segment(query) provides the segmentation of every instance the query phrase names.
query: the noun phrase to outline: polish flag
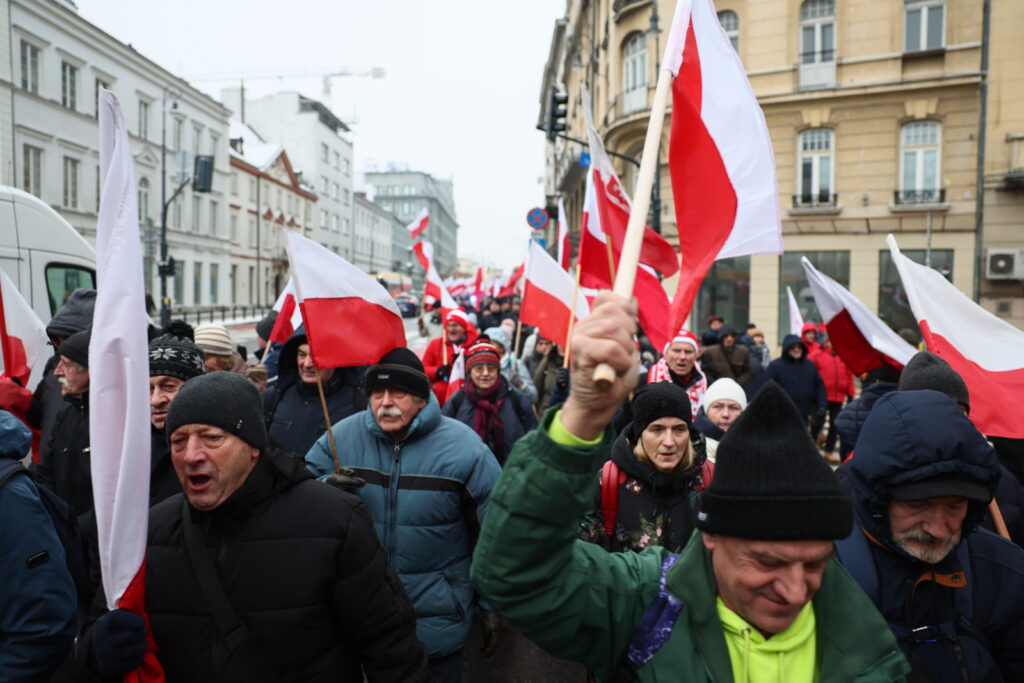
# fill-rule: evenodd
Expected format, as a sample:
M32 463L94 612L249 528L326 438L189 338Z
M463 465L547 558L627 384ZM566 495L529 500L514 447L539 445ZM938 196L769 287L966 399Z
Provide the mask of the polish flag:
M560 196L558 203L558 235L557 239L558 251L558 263L562 269L568 271L570 266L571 258L571 248L569 240L569 228L563 200Z
M465 349L467 345L465 344L457 349L456 356L452 364L451 371L445 397L445 403L456 393L463 388L465 377Z
M593 177L587 176L583 213L581 221L581 236L577 259L581 269L581 285L586 288L599 289L611 289L614 282L611 259L617 268L619 254L608 248L605 233L602 229L601 214L598 209ZM636 272L633 294L639 302L639 323L655 348L663 348L671 338L668 323L670 300L664 288L652 268L641 264Z
M515 268L513 272L503 285L497 296L501 298L509 297L521 292L521 287L520 282L525 270L525 261Z
M935 270L916 263L902 255L891 234L887 240L910 304L929 351L943 358L964 379L970 393L970 419L984 435L1019 439L1024 437L1024 353L1024 332L993 315L967 297Z
M279 296L272 308L278 313L268 341L280 344L285 343L302 323L301 312L295 300L294 280L290 277L286 286Z
M45 352L49 341L43 324L17 289L13 282L4 272L0 271L0 359L0 370L4 376L17 378L23 387L32 390L41 378L42 371L49 354Z
M669 163L681 256L680 278L672 306L671 329L678 329L685 322L706 273L717 259L756 254L781 254L783 250L779 205L772 148L766 123L739 58L719 22L711 0L678 0L662 64L674 74Z
M144 603L150 479L150 458L141 456L150 450L149 361L141 244L133 166L128 133L117 97L104 88L99 91L99 133L101 192L96 241L98 283L89 356L91 402L104 409L90 411L91 456L90 463L102 580L108 609L124 609L141 614L146 621L147 647L143 665L123 677L125 682L140 683L164 680Z
M285 230L285 239L298 302L313 361L320 368L372 365L393 348L406 346L405 330L399 309L387 290L375 280L330 250L290 230Z
M423 268L424 272L428 272L433 261L433 255L434 253L432 243L426 241L416 242L413 248L419 262Z
M424 208L414 220L406 226L412 240L418 239L426 229L429 223L429 212L427 208Z
M804 323L800 309L797 301L790 286L787 286L787 294L789 310L789 332L794 335L801 336ZM810 264L809 263L803 267L807 268Z
M575 281L537 242L531 242L527 265L520 317L523 324L537 327L543 336L562 345L567 344L569 332ZM581 292L576 292L575 320L585 319L590 310L585 295Z
M589 94L583 85L582 90L583 104L591 158L591 166L587 182L593 182L593 199L603 232L610 237L613 251L617 259L622 249L631 208L631 202L616 174L600 137L593 124ZM675 248L660 235L645 226L639 264L649 266L664 276L670 276L679 270L679 256Z
M482 295L483 275L483 268L480 266L478 266L472 287L472 294L478 297Z
M901 369L917 351L840 284L816 269L806 258L802 258L801 263L805 271L811 290L832 344L846 365L856 374L868 372L884 365L890 365ZM794 334L800 335L800 327ZM791 320L791 326L796 322Z
M469 322L468 317L455 300L446 287L440 286L440 298L442 313L442 320L447 321L449 315L453 312L459 313L466 324L468 329Z

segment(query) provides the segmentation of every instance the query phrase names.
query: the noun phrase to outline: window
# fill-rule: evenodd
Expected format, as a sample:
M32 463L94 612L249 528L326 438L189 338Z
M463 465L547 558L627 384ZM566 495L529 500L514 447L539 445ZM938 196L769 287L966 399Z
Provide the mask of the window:
M801 7L800 46L800 88L807 89L833 87L835 83L835 41L834 0L805 0Z
M217 236L218 232L218 223L217 219L219 207L219 202L212 200L209 203L209 209L208 234L212 236Z
M195 261L193 271L193 301L194 305L199 305L202 301L201 293L202 275L202 263Z
M77 94L78 68L64 60L61 65L61 103L63 107L73 110L76 110Z
M110 89L110 85L106 82L100 79L96 79L94 85L94 112L97 119L99 115L99 95L101 89Z
M235 242L237 241L237 235L238 219L237 215L231 215L229 219L229 237L230 241Z
M236 197L238 194L238 177L236 173L231 173L229 183L230 193Z
M39 94L39 72L40 50L38 47L22 39L20 46L20 64L21 86L24 89L34 94Z
M182 151L183 147L184 121L176 115L173 120L172 135L172 148L175 152Z
M144 139L148 138L150 110L150 103L141 99L138 104L138 136Z
M811 129L799 134L799 169L797 195L793 198L795 207L835 206L835 196L833 192L833 131L826 129Z
M95 289L95 275L93 271L78 266L62 264L50 264L45 267L45 276L50 307L52 316L65 303L69 295L76 289L82 288Z
M879 252L880 258L878 306L878 316L895 331L909 329L917 336L918 324L909 306L905 291L889 250L885 249ZM925 250L901 250L902 254L916 263L927 265L936 270L948 280L952 281L954 254L953 250L934 249L929 252Z
M324 209L320 209L320 227L324 229L328 229L328 212Z
M175 198L172 204L172 226L176 228L180 229L182 225L181 219L182 215L182 198L180 195Z
M345 206L349 206L350 204L350 193L348 189L343 190L343 197L344 201L343 202Z
M340 169L340 153L337 151L333 151L333 167L336 169Z
M719 12L717 16L722 27L729 39L734 49L738 51L739 25L738 15L734 11L726 10Z
M340 200L340 187L338 183L332 183L332 197L336 200Z
M346 217L342 217L342 235L349 236L350 220Z
M320 176L320 190L322 196L327 197L329 190L329 179L325 176Z
M177 270L174 279L174 285L173 290L174 302L179 305L183 305L185 302L184 288L185 280L184 270L185 266L184 262L177 265Z
M349 159L345 157L344 162L344 172L346 176L350 175L351 171L351 163Z
M79 177L80 161L69 157L64 157L63 162L63 206L67 208L78 209Z
M193 196L191 222L191 231L197 234L200 230L201 216L201 196Z
M339 232L339 216L336 214L332 214L331 219L331 230L335 232Z
M905 52L913 52L939 49L944 46L944 24L945 14L944 10L945 0L905 0Z
M22 189L38 197L41 197L41 179L42 149L27 144L23 146L23 180Z
M213 159L214 164L216 164L216 160L219 147L219 136L215 134L211 133L209 139L210 148L209 150L209 154Z
M254 201L256 200L257 196L257 183L255 178L249 178L249 198Z
M193 159L200 155L200 142L202 134L202 127L193 127L192 150L192 155Z
M646 38L642 32L633 33L626 41L623 50L623 113L630 113L645 108L647 103L646 91L647 81Z
M145 178L141 178L138 183L137 190L138 216L140 223L144 223L149 215L149 181Z
M257 247L258 231L255 217L250 217L248 228L248 245L251 247Z
M211 263L209 271L209 294L210 304L218 304L219 274L219 264L215 264Z
M321 161L325 163L329 162L329 146L325 143L321 143Z
M806 257L815 268L837 281L841 285L849 289L850 263L850 251L809 251L807 252L787 252L780 256L780 273L778 303L778 338L780 342L789 332L789 310L787 287L791 288L798 303L804 321L820 322L821 318L805 276L805 272L800 262L802 257Z
M900 189L897 193L896 204L906 204L936 202L944 201L944 192L939 188L940 162L941 125L933 121L916 121L904 125L901 132L901 172Z

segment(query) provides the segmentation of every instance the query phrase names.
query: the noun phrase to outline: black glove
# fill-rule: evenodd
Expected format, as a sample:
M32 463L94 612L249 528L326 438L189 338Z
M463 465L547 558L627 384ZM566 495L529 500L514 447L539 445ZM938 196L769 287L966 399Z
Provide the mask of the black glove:
M555 380L556 387L560 392L564 392L568 390L570 379L569 368L561 367L556 371Z
M445 381L446 383L449 379L451 370L451 364L446 364L448 365L443 365L437 368L435 375L435 378L440 381Z
M330 474L324 481L329 484L346 492L353 493L358 489L365 485L365 480L357 476L353 469L342 467L338 473Z
M488 610L480 609L479 613L482 635L482 639L483 645L480 652L486 657L492 656L497 650L501 640L501 634L505 627L505 619L496 613Z
M116 609L105 614L97 620L93 629L92 642L93 653L99 672L104 676L120 675L134 670L143 663L147 644L145 622L141 615L122 609Z

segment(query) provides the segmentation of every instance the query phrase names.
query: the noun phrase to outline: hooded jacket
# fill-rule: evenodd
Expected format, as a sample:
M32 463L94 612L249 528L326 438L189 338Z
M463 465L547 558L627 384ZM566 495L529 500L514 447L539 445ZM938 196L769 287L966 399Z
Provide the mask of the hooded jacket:
M818 326L812 322L805 322L801 328L801 332L799 336L800 341L804 343L808 356L813 353L817 353L821 346L817 341L811 342L806 342L804 339L804 335L809 331L814 331L817 336L818 330Z
M316 383L304 383L299 376L297 361L298 346L308 343L304 331L299 330L283 345L279 358L279 370L276 380L268 384L267 389L264 393L264 410L270 439L276 446L289 453L304 455L318 438L326 432L323 411ZM335 369L334 373L323 385L328 411L333 424L364 408L367 400L361 389L364 367L344 367Z
M875 382L864 387L860 396L847 404L836 418L836 428L839 434L840 442L840 456L845 459L853 450L862 427L877 400L886 394L897 390L898 385L894 382Z
M530 401L525 394L516 389L512 388L504 376L500 376L501 387L493 400L501 404L499 409L504 435L504 443L500 449L496 449L489 443L499 460L503 463L515 442L537 426L537 419ZM442 409L442 415L458 420L472 429L474 425L478 409L467 396L464 390L458 390L445 404Z
M825 387L827 401L843 403L848 397L852 398L856 392L853 374L843 361L834 348L830 350L822 345L817 352L812 354L810 358L816 367Z
M808 359L807 346L795 335L789 334L783 340L781 357L770 363L765 374L765 381L773 380L779 383L796 405L801 415L810 416L818 408L824 408L826 404L826 396L823 382L813 362ZM804 355L797 360L787 353L791 347L798 344L804 347Z
M709 385L715 380L723 377L733 379L743 387L753 378L753 370L750 353L746 346L738 342L738 336L736 331L733 327L726 325L719 332L719 342L715 345L706 348L701 361L701 367L708 376ZM727 348L723 345L721 340L730 334L734 336L734 341L731 347Z
M914 669L934 682L987 681L1024 681L1024 549L977 527L986 509L985 503L970 500L962 528L962 544L966 542L970 566L964 568L959 547L937 564L926 564L912 557L893 540L887 517L891 487L922 481L940 474L953 474L982 484L993 493L1000 475L993 450L948 396L934 391L904 391L880 397L862 429L849 470L856 520L853 534L866 537L877 580L876 605L891 626ZM962 614L963 600L955 591L971 591L972 614ZM864 584L865 568L849 565L850 572ZM845 565L851 562L840 544L840 556ZM916 635L910 631L925 626L933 627Z
M369 409L353 415L332 426L342 465L354 469L367 483L356 492L366 505L390 561L412 600L417 618L417 634L424 643L430 657L441 657L463 648L473 619L474 593L469 579L470 554L500 470L497 460L469 427L454 419L443 417L433 395L411 422L405 437L397 441L382 430ZM334 466L326 434L315 443L305 457L307 467L320 478L334 472Z

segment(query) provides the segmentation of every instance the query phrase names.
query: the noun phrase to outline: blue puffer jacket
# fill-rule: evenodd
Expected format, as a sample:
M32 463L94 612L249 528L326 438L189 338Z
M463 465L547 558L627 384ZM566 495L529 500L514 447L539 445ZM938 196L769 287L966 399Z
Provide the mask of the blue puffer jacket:
M474 591L470 581L470 563L473 546L500 469L494 456L470 428L454 419L443 417L434 395L413 420L405 438L396 442L382 430L368 409L335 424L333 430L341 464L354 469L367 483L356 492L367 506L391 564L400 577L417 615L417 635L424 643L430 657L445 656L463 647L473 620ZM326 434L315 443L305 457L308 469L321 478L335 471Z
M840 440L840 456L845 459L853 451L855 443L863 425L877 400L883 395L897 390L898 386L896 382L876 382L864 387L860 396L850 402L840 412L836 418L836 427Z
M924 480L940 474L954 474L983 484L994 493L1000 473L994 451L948 396L934 391L893 392L879 399L864 425L851 460L850 475L857 525L852 538L837 544L842 562L874 601L896 635L913 668L931 682L1024 681L1024 549L976 526L985 511L985 503L970 501L962 529L965 546L953 551L937 564L926 564L911 557L894 542L887 519L890 487ZM856 539L867 550L860 561L852 561L843 546ZM970 590L969 600L956 591ZM960 560L969 557L969 566Z
M770 363L764 376L764 381L774 380L781 386L796 405L802 416L810 416L819 408L824 408L826 404L826 397L824 385L814 363L807 359L807 350L804 344L804 355L799 359L792 358L786 351L796 344L803 344L798 336L790 334L785 337L782 345L783 351L782 356Z

